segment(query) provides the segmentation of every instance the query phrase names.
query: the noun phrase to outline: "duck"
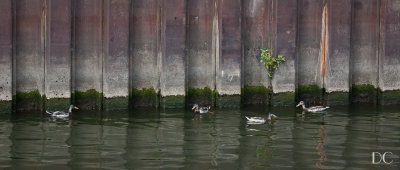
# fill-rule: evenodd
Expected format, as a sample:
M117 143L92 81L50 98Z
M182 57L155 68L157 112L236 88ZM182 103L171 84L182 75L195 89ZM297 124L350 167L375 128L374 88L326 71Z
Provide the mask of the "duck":
M303 101L300 101L298 105L296 107L302 106L303 110L304 111L308 112L312 112L316 113L314 112L319 112L324 111L330 107L326 106L314 106L307 108L306 109L305 105Z
M199 105L198 104L194 104L194 107L193 105L192 110L196 113L204 114L202 113L208 113L211 108L211 106L203 107L199 107Z
M266 121L270 121L274 118L278 118L277 117L275 114L271 113L269 113L267 118L261 117L251 117L245 116L248 122L251 123L258 124L262 124L266 122Z
M57 111L51 112L46 110L46 113L50 115L51 117L58 118L65 118L69 117L72 113L72 110L75 109L79 109L79 108L73 105L70 105L69 110L68 108L68 113L67 113L63 111Z

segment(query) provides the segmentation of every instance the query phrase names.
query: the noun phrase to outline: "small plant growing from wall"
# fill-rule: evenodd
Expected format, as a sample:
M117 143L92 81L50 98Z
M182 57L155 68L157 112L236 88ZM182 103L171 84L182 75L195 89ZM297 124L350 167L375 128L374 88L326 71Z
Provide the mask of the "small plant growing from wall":
M274 73L280 65L281 64L286 61L284 57L279 55L277 56L279 57L273 57L268 49L264 48L262 48L261 50L260 48L261 54L260 62L264 64L267 70L269 78L272 79Z

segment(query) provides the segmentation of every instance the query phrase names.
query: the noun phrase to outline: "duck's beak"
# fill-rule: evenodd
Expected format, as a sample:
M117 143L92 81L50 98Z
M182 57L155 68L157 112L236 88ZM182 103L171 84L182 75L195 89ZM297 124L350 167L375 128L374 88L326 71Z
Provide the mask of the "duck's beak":
M295 107L297 107L301 106L301 104L299 104Z
M273 118L277 118L277 117L274 113L273 116L272 114Z
M193 110L197 107L195 106L193 106L192 109Z
M73 108L78 110L79 108L75 106L75 107Z

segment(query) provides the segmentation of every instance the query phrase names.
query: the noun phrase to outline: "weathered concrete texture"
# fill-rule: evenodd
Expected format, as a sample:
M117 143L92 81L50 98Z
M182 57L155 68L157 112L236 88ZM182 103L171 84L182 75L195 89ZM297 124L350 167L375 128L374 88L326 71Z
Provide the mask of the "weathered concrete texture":
M296 38L297 30L296 32L297 24L297 1L287 0L273 0L273 6L274 14L272 18L272 39L271 43L272 47L272 55L276 57L280 55L284 57L286 61L282 64L278 68L275 73L272 80L272 87L274 95L272 96L271 103L273 106L280 105L287 106L294 105L295 98L294 91L295 93L296 83L295 77L296 75L295 67L296 59Z
M201 105L211 104L214 96L209 96L212 98L205 98L201 96L197 99L196 93L192 94L193 90L189 89L204 89L202 88L214 89L215 85L215 40L216 36L213 36L213 29L215 29L218 23L216 22L215 13L215 0L187 0L187 6L188 28L186 44L187 50L187 76L188 98L191 101L186 101L190 106L194 103ZM211 100L204 100L209 99Z
M160 67L159 60L159 51L160 43L159 45L160 23L160 15L159 0L132 0L132 14L131 43L131 56L130 65L131 73L130 77L131 85L130 89L136 89L150 88L158 91L159 85L159 65ZM146 105L155 106L155 103L143 103L138 105L133 103L133 106L142 106L142 104ZM138 96L132 100L137 100L141 101L142 99L137 99ZM143 100L144 101L148 100L146 96ZM135 92L135 90L130 92Z
M103 56L104 54L103 62L103 92L104 98L103 108L107 110L114 109L127 109L129 100L129 40L129 18L131 6L131 0L104 0L103 35ZM140 65L139 63L134 66Z
M248 86L246 85L242 88L241 93L241 101L243 105L268 105L269 103L269 90L264 86Z
M169 96L161 97L160 100L160 107L163 108L184 108L185 106L185 96L183 95L178 95L174 96Z
M282 92L280 93L274 93L271 97L270 102L271 106L294 106L296 104L295 101L295 92Z
M375 104L377 101L378 89L373 86L374 85L368 84L353 84L351 87L351 102L354 103L368 103Z
M12 110L11 106L12 94L13 96L12 87L12 66L13 64L12 53L12 0L0 0L0 20L2 24L0 24L0 112L8 112Z
M186 0L164 0L162 5L163 5L162 11L161 38L162 48L162 68L161 77L160 92L162 97L161 102L161 107L170 108L178 107L179 108L183 108L185 105L185 78L186 70L185 66L186 64L185 51L186 29Z
M270 30L270 26L271 0L243 0L243 10L242 8L243 14L243 26L242 41L243 47L242 76L243 86L256 87L261 87L259 86L268 87L269 85L269 80L265 66L260 62L260 48L270 48L270 38L269 34ZM259 97L259 94L251 93L257 96L252 97L248 94L242 94L242 100L243 104L257 104L268 104L266 103L258 103L261 102L268 102L264 99ZM251 91L246 90L246 87L241 87L245 89L243 92L245 93ZM254 101L247 101L247 100L257 99Z
M75 91L74 101L77 106L83 109L100 109L102 98L96 93L102 93L102 68L103 64L102 55L102 25L103 21L102 18L103 0L80 0L75 2L73 7L75 11L74 24L74 42L73 71L74 71L73 78L74 91ZM87 91L93 92L97 95L91 95L88 99L85 95L79 95L87 93Z
M46 109L65 109L69 107L71 94L71 26L71 0L46 0L46 5L47 9L46 16L46 33L45 66L45 91L46 97L52 99L46 101Z
M325 66L326 73L324 76L324 87L327 93L335 92L349 92L350 66L350 62L351 22L351 0L328 0L327 5L327 43L326 62ZM345 97L347 102L349 97ZM349 93L343 93L344 95Z
M17 110L41 110L42 100L37 99L36 97L40 97L44 93L44 32L45 25L44 18L44 7L43 9L44 1L42 0L19 0L15 1L16 19L15 29L16 33L16 44L14 48L16 48L15 61L16 59L16 89L17 93L16 104ZM23 95L33 93L36 95Z
M130 98L130 103L128 104L132 105L129 107L158 107L159 105L159 94L152 88L150 88L136 89L135 88L131 90L129 98Z
M322 102L322 98L323 92L321 88L317 85L307 85L301 86L299 85L296 89L296 102L303 101L304 101L307 106L312 105L320 105Z
M214 30L216 34L216 68L217 74L216 89L219 93L218 98L216 101L218 107L227 107L240 108L241 78L241 60L242 56L241 43L241 1L219 0L217 2L217 12L215 18L219 24L214 26Z
M351 84L359 85L368 84L377 87L378 69L378 55L379 25L378 0L354 0L353 7L351 45L352 43L351 52ZM364 96L361 98L369 98L365 100L363 99L356 99L354 95L357 92L352 92L352 97L355 101L353 102L360 102L364 101L369 102L376 96ZM365 94L373 94L371 93L362 93ZM372 95L376 95L375 93Z
M380 17L381 15L380 24L380 50L379 71L379 88L384 92L380 94L381 97L380 102L383 104L400 104L399 98L400 80L400 58L400 52L399 48L400 40L400 2L395 0L382 0L381 2Z
M321 58L323 58L323 55L321 55L321 47L322 43L321 39L322 35L322 31L324 6L324 2L320 0L300 0L298 7L298 22L297 61L297 80L299 86L316 85L322 88L321 73Z

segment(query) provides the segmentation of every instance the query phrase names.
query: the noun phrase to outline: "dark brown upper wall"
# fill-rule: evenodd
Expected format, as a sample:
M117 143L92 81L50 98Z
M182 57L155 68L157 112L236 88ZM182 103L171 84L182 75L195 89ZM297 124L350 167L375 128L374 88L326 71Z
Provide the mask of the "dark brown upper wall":
M321 0L300 0L298 7L298 25L297 56L298 70L297 74L298 84L301 85L319 85L321 88L320 63L321 58L320 54L321 50L322 24L323 11L324 7L324 2Z

